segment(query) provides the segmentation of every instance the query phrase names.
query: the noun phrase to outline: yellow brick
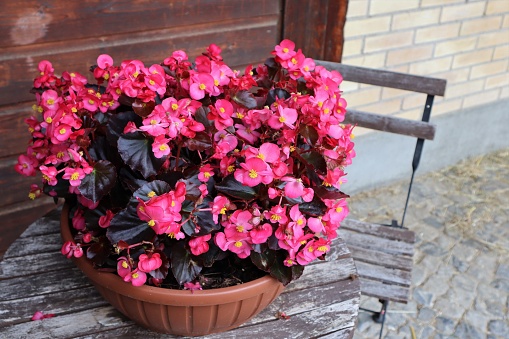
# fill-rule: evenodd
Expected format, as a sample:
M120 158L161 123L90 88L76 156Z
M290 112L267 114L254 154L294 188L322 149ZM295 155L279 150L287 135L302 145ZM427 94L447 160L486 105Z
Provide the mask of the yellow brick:
M382 91L382 99L389 99L399 97L401 97L408 94L408 91L406 91L399 89L387 88L383 88Z
M438 7L437 9L421 10L413 12L406 12L401 14L397 14L393 15L392 26L392 30L398 30L417 27L430 25L438 23L440 14L440 10Z
M504 86L501 90L500 96L499 99L502 99L509 98L509 86L505 87Z
M414 63L410 64L410 73L418 75L429 75L434 74L439 72L443 72L450 69L453 58L452 56L441 58L436 58L426 61Z
M417 30L416 35L415 42L419 43L451 39L458 36L459 31L460 27L460 23L451 23L453 24L440 25L431 27L423 28Z
M357 109L359 106L371 104L378 102L380 99L381 87L372 87L367 89L356 91L357 92L346 93L342 96L347 102L349 108L353 109Z
M389 51L387 55L386 65L390 66L412 62L421 60L428 59L432 56L433 50L433 45L414 45L413 47Z
M509 56L509 44L505 45L496 47L495 50L493 57L494 60L505 58L508 58Z
M397 66L394 66L386 67L387 70L395 72L404 73L409 73L409 65L401 65Z
M453 6L443 7L442 11L441 22L447 22L459 20L482 17L485 5L484 0L480 2L477 2L465 4L461 4L460 6Z
M401 11L413 9L417 9L419 5L419 0L378 0L376 1L371 1L370 4L369 15L376 15L385 13Z
M507 71L507 67L509 62L509 58L504 60L496 61L472 67L470 79L474 79L490 75L494 75L498 73L504 73Z
M360 55L362 51L363 41L362 37L361 39L349 39L344 42L343 49L343 57L356 55Z
M417 93L416 94L412 94L407 96L403 99L402 108L405 110L407 110L419 107L424 107L424 106L426 99L426 94Z
M440 73L434 74L433 77L434 77L447 80L447 86L451 86L451 85L463 82L468 80L470 71L470 68L462 68L456 70Z
M491 89L497 87L508 87L509 85L509 73L506 72L505 74L495 75L497 76L492 76L487 78L485 84L485 89Z
M446 113L457 111L461 109L463 99L461 98L459 99L438 101L433 105L432 110L432 116L437 116Z
M406 31L400 32L387 34L379 36L370 37L366 37L364 51L365 53L402 47L409 46L412 44L413 35L413 31Z
M347 20L353 18L357 17L366 16L367 14L368 5L369 1L367 0L364 0L360 1L350 1L348 5L347 16Z
M421 121L422 117L423 109L419 108L417 108L415 109L403 111L400 113L394 115L395 117L412 120L417 121Z
M472 35L484 32L496 30L501 27L502 20L502 16L496 16L494 17L488 17L480 19L470 20L472 21L463 21L460 33L463 37L463 35Z
M454 54L456 54L460 52L464 52L472 50L476 47L477 37L468 37L466 38L456 39L438 43L435 46L435 51L434 56L437 57Z
M340 86L341 91L345 92L343 93L351 92L355 91L359 89L359 83L356 83L347 81L343 81Z
M493 89L495 90L486 91L482 91L484 92L474 94L466 97L463 102L463 108L467 108L477 106L488 103L493 102L498 100L500 92L500 89Z
M481 80L470 81L447 87L445 97L448 99L456 98L470 95L473 93L478 92L483 89L484 79L479 79Z
M401 100L399 99L391 99L393 100L383 101L379 101L373 104L360 106L357 108L361 111L369 112L373 113L390 115L399 112L401 109Z
M505 13L509 12L509 2L506 0L490 0L487 5L486 8L485 14L488 15L499 13Z
M509 15L505 15L504 18L503 24L502 27L505 28L509 28Z
M483 63L491 60L493 52L493 48L488 48L490 49L477 50L470 52L455 55L453 62L453 69Z
M345 64L350 65L363 67L376 68L383 68L385 65L386 55L385 51L380 53L370 54L364 55L357 57L349 57L343 58L342 62Z
M463 3L466 1L464 0L422 0L421 5L421 7L440 6L448 5L449 4Z
M360 19L350 20L346 22L345 27L345 37L348 38L361 36L365 36L369 35L373 33L380 33L389 31L391 18L390 16L383 16L381 17L377 17L365 19Z
M509 42L509 30L505 29L501 30L499 30L494 32L484 33L486 34L479 35L479 41L477 47L477 48L481 48L489 46L500 45L505 44Z

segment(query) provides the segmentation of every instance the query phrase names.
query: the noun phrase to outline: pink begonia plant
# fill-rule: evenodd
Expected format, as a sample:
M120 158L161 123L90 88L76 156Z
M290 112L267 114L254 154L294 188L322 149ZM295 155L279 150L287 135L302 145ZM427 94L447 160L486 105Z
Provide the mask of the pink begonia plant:
M68 257L86 257L103 270L115 271L126 283L195 290L214 287L217 279L247 281L268 273L286 284L301 275L305 265L326 255L348 209L341 187L345 180L345 169L355 155L352 139L353 126L343 124L347 104L340 91L342 75L318 66L289 40L283 40L263 65L247 67L244 74L230 68L223 60L220 47L212 45L192 62L184 51L175 51L161 63L148 66L138 60L123 61L117 66L110 55L100 55L91 70L96 83L88 83L87 78L76 72L65 72L59 77L48 60L40 61L33 91L37 101L33 108L38 115L25 119L32 137L26 154L20 155L15 169L24 176L34 176L38 170L42 177L42 187L33 184L28 195L33 199L45 193L56 198L62 197L72 204L71 214L74 240L63 244L62 253Z

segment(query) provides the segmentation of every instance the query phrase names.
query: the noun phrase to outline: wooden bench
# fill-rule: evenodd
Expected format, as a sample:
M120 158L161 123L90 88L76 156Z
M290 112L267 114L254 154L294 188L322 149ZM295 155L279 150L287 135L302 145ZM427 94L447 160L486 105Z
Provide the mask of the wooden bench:
M382 335L385 316L389 301L407 303L409 296L414 249L415 233L403 227L414 176L420 161L424 140L434 140L436 127L429 122L434 96L443 96L445 92L446 80L380 70L349 66L337 63L317 60L316 63L325 67L330 70L338 70L346 81L368 84L383 87L399 89L426 94L427 98L424 104L422 120L418 121L370 113L349 109L345 119L345 123L355 124L361 127L418 138L412 162L412 172L402 219L400 223L394 220L388 225L376 224L347 219L341 225L340 234L345 240L352 254L358 270L361 282L361 294L378 298L382 304L381 310L377 312L373 311L375 321L382 323L380 338Z

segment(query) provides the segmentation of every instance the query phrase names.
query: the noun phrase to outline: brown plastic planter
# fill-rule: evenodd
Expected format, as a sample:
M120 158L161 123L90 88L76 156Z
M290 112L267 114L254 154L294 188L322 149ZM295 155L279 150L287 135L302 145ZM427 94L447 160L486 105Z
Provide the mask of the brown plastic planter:
M212 290L194 291L165 289L144 285L137 288L125 282L116 274L97 271L85 257L73 258L75 263L91 281L100 293L111 305L138 324L153 331L186 336L196 336L225 331L239 326L257 314L272 302L284 289L283 285L275 279L268 276L240 285ZM64 242L73 240L69 226L69 204L64 204L61 219L61 234Z

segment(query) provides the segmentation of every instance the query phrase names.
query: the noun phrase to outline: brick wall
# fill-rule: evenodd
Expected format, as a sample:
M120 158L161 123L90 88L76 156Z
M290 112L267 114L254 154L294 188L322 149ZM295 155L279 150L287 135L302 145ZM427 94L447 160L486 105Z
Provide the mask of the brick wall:
M452 112L509 98L509 0L350 0L347 15L343 56L342 63L352 65L383 69L447 79L448 83L445 98L435 98L433 116ZM350 107L360 110L414 119L420 119L425 96L420 94L413 94L405 91L345 83L343 88ZM364 130L358 129L356 135L368 133Z

